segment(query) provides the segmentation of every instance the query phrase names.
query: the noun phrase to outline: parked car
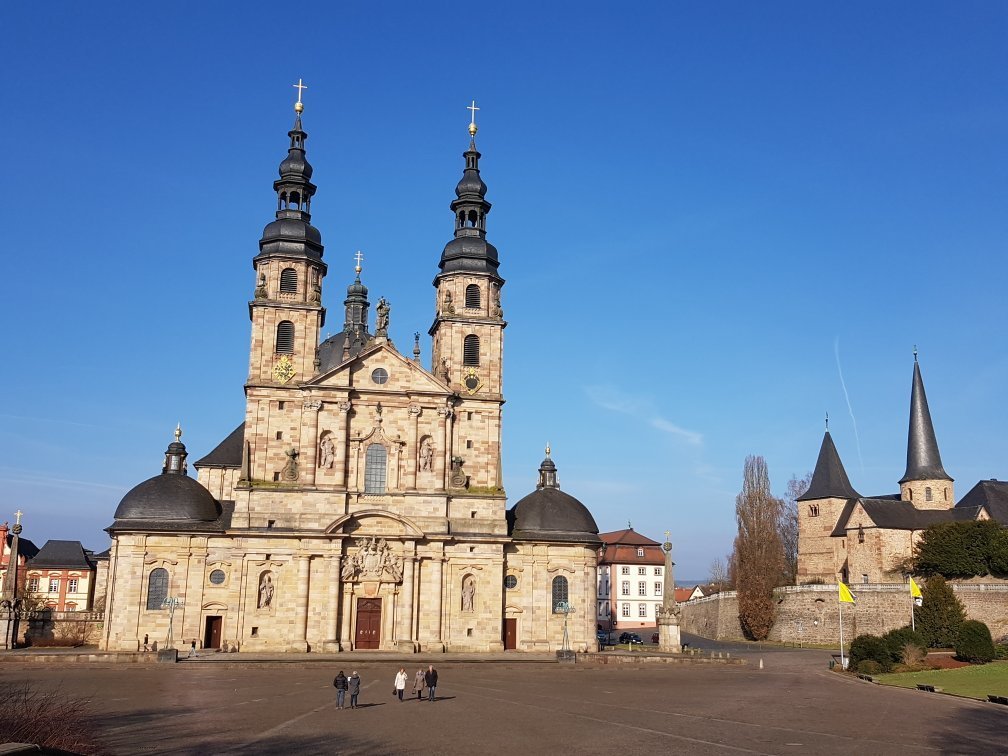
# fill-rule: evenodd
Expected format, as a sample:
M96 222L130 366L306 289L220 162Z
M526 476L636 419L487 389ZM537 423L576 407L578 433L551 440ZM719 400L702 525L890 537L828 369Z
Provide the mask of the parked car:
M624 632L619 637L619 644L644 644L638 633Z

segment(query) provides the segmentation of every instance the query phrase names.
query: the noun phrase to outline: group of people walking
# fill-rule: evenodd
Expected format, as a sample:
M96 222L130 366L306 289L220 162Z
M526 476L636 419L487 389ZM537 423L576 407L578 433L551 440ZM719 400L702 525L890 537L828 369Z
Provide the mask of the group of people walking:
M333 681L337 697L337 709L344 709L345 695L350 693L350 709L358 708L358 698L361 686L361 679L356 670L348 678L341 669ZM429 665L427 670L418 669L413 678L412 690L416 694L417 700L422 700L426 691L428 701L435 701L438 674L433 665ZM393 693L402 703L409 676L404 667L401 667L395 676Z

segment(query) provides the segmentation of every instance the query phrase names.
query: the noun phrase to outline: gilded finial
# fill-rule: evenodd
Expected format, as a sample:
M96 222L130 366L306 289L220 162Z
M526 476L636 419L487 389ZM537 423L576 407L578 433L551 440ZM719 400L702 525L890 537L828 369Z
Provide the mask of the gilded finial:
M361 262L363 258L362 254L359 249L356 253L355 258L356 262L355 271L358 277L362 270Z
M471 112L471 122L468 129L471 136L474 137L479 129L475 123L475 112L481 109L475 105L475 100L472 100L471 106L466 106Z
M294 108L295 112L299 114L303 112L302 94L302 90L308 88L306 84L304 86L300 77L298 83L292 86L298 90L298 96Z
M545 449L545 453L547 458L549 458L551 453L551 448L549 442L547 442Z
M180 442L182 436L182 432L181 428L180 423L177 423L177 426L174 432L174 435L176 443Z

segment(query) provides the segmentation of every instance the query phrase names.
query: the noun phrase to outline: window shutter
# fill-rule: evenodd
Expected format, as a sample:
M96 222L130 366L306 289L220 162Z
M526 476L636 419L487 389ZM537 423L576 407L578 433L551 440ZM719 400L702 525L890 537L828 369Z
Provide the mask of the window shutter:
M280 282L280 291L283 292L296 293L298 281L297 271L293 268L286 268L281 271Z
M277 327L276 343L275 352L281 354L292 354L294 351L294 326L292 322L288 321L281 321Z
M464 340L463 361L463 365L468 366L478 366L480 363L480 348L479 337L474 334L466 335Z

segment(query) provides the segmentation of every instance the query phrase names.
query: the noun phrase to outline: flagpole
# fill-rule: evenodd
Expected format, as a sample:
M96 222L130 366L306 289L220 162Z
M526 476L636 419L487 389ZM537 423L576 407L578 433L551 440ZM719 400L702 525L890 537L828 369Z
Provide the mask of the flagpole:
M911 609L911 623L912 631L915 632L915 599L911 589L911 601L910 605Z
M841 665L841 669L845 671L846 667L844 656L843 631L842 606L843 601L838 602L840 621L840 645Z

